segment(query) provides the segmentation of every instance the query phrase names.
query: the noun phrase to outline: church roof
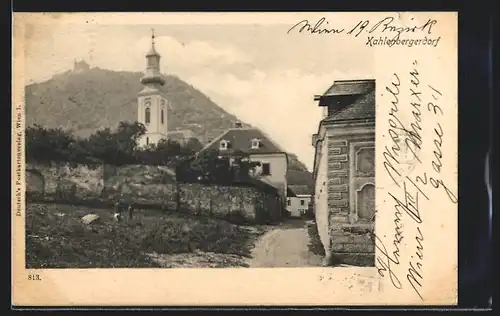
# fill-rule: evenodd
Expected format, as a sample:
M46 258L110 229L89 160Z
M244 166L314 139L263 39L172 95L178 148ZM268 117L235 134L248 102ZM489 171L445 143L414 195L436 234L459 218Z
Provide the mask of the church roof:
M152 43L150 50L147 52L146 57L155 56L160 56L158 52L157 52L155 48L154 43Z
M268 136L259 129L251 127L250 128L242 127L235 127L227 130L204 147L201 151L212 150L219 151L220 142L223 140L229 141L231 146L227 149L222 152L229 155L239 152L250 154L286 153L285 151ZM254 139L259 139L260 144L259 148L253 149L251 147L251 141Z

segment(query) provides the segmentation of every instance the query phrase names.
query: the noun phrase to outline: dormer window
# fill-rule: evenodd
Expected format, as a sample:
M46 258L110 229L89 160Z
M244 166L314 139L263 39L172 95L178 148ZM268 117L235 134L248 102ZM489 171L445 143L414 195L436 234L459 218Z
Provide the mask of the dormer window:
M251 140L251 149L256 149L260 148L260 140L261 139L255 138Z
M220 143L220 145L219 149L222 150L226 150L230 148L231 146L230 142L226 140L222 140Z

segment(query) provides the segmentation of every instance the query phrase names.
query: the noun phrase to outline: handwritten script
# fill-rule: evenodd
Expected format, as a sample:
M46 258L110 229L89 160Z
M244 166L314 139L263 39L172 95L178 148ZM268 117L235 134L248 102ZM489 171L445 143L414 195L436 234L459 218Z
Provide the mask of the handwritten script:
M429 19L424 23L409 23L406 25L397 24L395 17L388 16L380 20L373 21L367 20L361 20L354 25L347 28L333 26L333 24L324 17L323 17L316 21L302 20L295 24L288 30L287 35L292 32L314 34L320 35L323 34L345 34L350 36L357 37L364 33L371 34L376 33L393 35L392 40L396 40L400 38L401 34L406 33L424 33L429 35L432 34L432 29L438 22L437 20ZM412 17L410 21L414 20Z
M387 193L389 202L393 205L393 224L392 241L387 245L377 236L373 234L375 245L378 250L376 265L380 276L388 277L395 288L401 289L408 285L423 300L421 292L424 282L425 276L423 272L425 248L425 238L422 226L425 220L425 214L421 208L421 201L431 201L433 194L436 190L442 190L453 204L459 200L445 182L439 178L443 167L443 155L442 146L446 140L446 136L440 122L444 119L445 110L440 103L443 95L437 86L426 83L422 81L419 67L419 63L416 59L407 73L396 73L392 75L390 84L384 88L384 93L389 95L390 99L389 114L387 123L389 140L389 145L385 145L382 157L384 170L399 190L392 190ZM423 139L423 125L427 127L434 123L432 138ZM420 156L424 147L432 151L432 159L424 159ZM403 245L411 248L410 257L401 257L400 253ZM394 266L405 266L406 275L399 275L394 270ZM424 165L429 171L415 174L415 165ZM400 102L404 94L406 102Z

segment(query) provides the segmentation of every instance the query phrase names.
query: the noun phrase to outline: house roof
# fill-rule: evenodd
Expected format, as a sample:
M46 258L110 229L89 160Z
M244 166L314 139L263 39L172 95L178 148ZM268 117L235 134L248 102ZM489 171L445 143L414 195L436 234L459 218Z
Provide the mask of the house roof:
M259 129L250 127L249 128L242 127L238 128L232 128L227 130L208 144L200 151L213 150L219 151L220 141L225 140L229 141L231 145L227 150L224 150L224 154L232 154L237 152L241 152L249 154L283 153L286 153L281 147L272 140L269 136ZM260 147L256 149L251 149L251 141L256 138L260 140Z
M372 90L355 98L352 103L340 109L334 113L323 119L324 122L328 122L345 120L362 119L366 119L375 118L376 107L375 106L375 91L373 88Z
M322 95L325 96L335 96L354 95L358 95L365 94L369 92L374 89L375 80L371 79L366 79L362 80L338 80L334 81L333 85Z
M311 195L310 189L309 189L307 185L289 185L287 188L287 192L289 196L306 195Z

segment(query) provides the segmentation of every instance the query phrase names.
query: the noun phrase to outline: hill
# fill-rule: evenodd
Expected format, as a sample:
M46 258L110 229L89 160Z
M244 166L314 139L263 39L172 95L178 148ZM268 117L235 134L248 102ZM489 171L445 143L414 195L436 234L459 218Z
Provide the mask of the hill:
M26 122L28 126L35 123L48 127L59 127L70 130L77 136L86 137L98 129L107 127L114 128L121 121L135 121L137 116L137 94L143 88L139 80L143 74L139 72L114 71L97 68L92 68L88 70L76 72L69 71L55 76L48 81L26 85ZM251 126L226 111L197 89L175 76L167 75L164 90L171 103L167 117L169 130L176 130L191 129L203 144L214 138L227 129L233 127L236 121L240 121L243 126ZM312 188L312 176L304 164L297 159L296 155L290 153L290 184L305 184Z

